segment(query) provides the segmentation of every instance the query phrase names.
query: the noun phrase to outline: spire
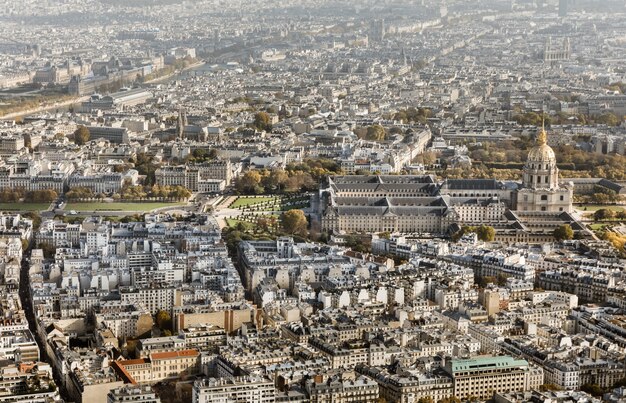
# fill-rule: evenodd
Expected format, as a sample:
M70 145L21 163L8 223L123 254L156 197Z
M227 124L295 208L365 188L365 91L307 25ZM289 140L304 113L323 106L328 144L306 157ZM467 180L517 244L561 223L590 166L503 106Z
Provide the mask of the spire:
M542 118L542 128L540 132L537 136L536 141L538 145L543 145L547 144L547 133L545 129L545 118Z

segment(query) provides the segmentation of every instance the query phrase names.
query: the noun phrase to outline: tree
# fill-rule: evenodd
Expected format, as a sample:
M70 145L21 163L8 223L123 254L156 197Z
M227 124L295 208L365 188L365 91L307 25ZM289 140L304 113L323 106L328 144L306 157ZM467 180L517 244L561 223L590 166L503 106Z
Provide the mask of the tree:
M619 251L622 256L626 256L626 251L625 247L626 243L626 236L618 234L619 233L609 231L605 231L601 234L600 238L611 243L615 249Z
M94 197L93 192L90 188L82 187L75 187L71 189L65 194L65 195L68 200L72 200L87 199L92 198Z
M494 241L495 237L495 229L490 226L482 225L477 227L475 226L463 226L460 231L453 235L453 240L457 241L461 238L468 233L476 233L479 240L486 242L490 242Z
M89 129L84 126L81 125L75 130L74 135L74 140L75 144L79 145L83 145L87 143L89 141L90 137L90 133Z
M416 162L420 163L426 166L427 166L431 165L435 163L437 158L437 154L435 152L431 151L426 151L415 158Z
M479 240L486 242L493 242L495 238L495 229L490 226L482 225L477 228L475 232L476 232Z
M492 284L497 284L498 280L496 277L492 276L476 276L475 281L479 286L481 288L486 288L487 285Z
M0 191L0 202L17 202L21 200L24 196L25 192L23 188L17 188L13 189L7 188L5 188Z
M609 126L618 126L620 123L620 119L614 114L609 112L599 116L595 119L597 124L605 124Z
M52 189L46 189L44 190L39 190L29 191L24 194L24 202L31 203L49 203L53 201L59 197L56 191Z
M263 182L265 189L269 192L275 192L279 193L283 191L289 177L287 172L281 169L275 169L270 172L271 173L263 178Z
M171 316L167 311L163 310L159 310L156 315L156 323L158 327L162 330L170 330L172 327L172 323Z
M554 232L554 238L558 241L569 240L573 239L574 235L574 232L572 228L569 224L564 224L555 229Z
M209 159L214 160L218 158L218 151L215 149L213 148L209 150L207 156Z
M39 213L40 212L33 211L22 214L22 216L25 218L32 220L33 225L33 229L36 231L39 229L42 222L42 219Z
M253 126L259 130L271 131L271 126L269 113L265 112L262 111L255 114Z
M152 185L156 182L155 173L158 167L153 161L153 157L151 155L144 153L138 153L135 158L131 158L130 162L134 163L136 169L140 175L145 175L146 177L144 181L144 185Z
M602 387L601 387L597 384L592 384L588 383L581 386L581 390L592 395L596 397L599 397L603 395L604 391Z
M381 142L379 141L384 141L386 137L386 133L384 128L382 126L378 125L373 125L369 127L368 126L366 133L366 138L367 140L376 141Z
M247 172L241 177L240 177L235 186L237 191L241 194L259 194L264 192L264 188L260 185L261 181L261 176L259 172L253 170Z
M49 259L54 258L56 251L56 247L55 247L49 243L43 242L39 244L39 249L42 249L44 257L44 258Z
M552 384L544 384L540 386L540 390L543 391L560 391L564 389L559 386L560 385Z
M615 217L615 212L609 209L598 209L594 214L594 220L596 221L600 221L612 219Z
M295 209L294 210L290 210L282 214L280 220L282 229L287 233L294 235L306 236L307 232L307 228L308 224L307 219L303 211Z

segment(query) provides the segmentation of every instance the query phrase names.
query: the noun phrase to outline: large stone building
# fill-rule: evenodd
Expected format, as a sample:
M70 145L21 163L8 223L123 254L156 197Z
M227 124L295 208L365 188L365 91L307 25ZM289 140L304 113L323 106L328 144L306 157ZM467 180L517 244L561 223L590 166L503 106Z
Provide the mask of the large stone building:
M330 232L373 233L379 232L433 234L444 235L456 231L460 226L489 225L496 229L496 239L505 242L546 242L552 240L554 229L563 224L571 224L575 231L585 232L571 215L573 194L573 184L560 184L555 154L551 147L547 145L546 132L542 130L537 137L537 145L529 151L528 159L524 167L522 183L496 181L491 179L446 180L439 185L432 176L390 175L374 175L334 176L329 178L326 186L320 190L321 222L322 230Z
M327 231L340 232L388 232L445 234L454 223L466 224L481 223L506 223L504 215L507 209L506 203L498 198L497 190L465 191L453 192L451 188L447 188L447 194L443 194L431 176L337 176L329 179L329 187L321 192L322 205L326 206L322 216L322 228Z
M232 179L232 167L230 161L226 160L217 160L197 165L173 166L166 166L158 169L155 174L157 184L164 186L183 186L194 192L209 193L215 193L224 190L230 183Z
M491 399L494 393L500 393L510 391L524 391L539 387L543 382L543 372L538 368L530 367L527 361L515 359L509 356L499 356L495 357L480 357L469 359L453 359L446 362L444 369L454 380L454 396L464 399L472 396L478 399Z
M555 154L553 150L547 143L547 137L546 133L543 129L537 137L537 144L534 148L530 150L526 163L523 170L523 177L522 188L518 190L517 197L517 211L526 211L571 212L572 208L573 189L573 185L569 184L564 186L559 183L559 171L557 167Z

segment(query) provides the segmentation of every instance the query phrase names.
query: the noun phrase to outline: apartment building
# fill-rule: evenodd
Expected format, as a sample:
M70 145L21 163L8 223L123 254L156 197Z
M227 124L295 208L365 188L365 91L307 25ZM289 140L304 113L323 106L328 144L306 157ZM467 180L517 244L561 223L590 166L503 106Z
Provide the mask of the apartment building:
M530 371L528 362L524 360L518 360L508 356L496 356L492 357L478 357L470 359L452 359L445 363L444 370L454 379L454 396L464 399L471 396L481 399L491 399L494 393L499 393L509 391L524 391L529 389L529 383Z
M164 186L183 186L194 192L212 193L221 191L232 182L232 167L229 160L217 160L196 165L166 166L158 169L155 174L157 184Z
M91 189L94 194L100 193L109 194L118 192L122 187L124 183L124 175L120 173L110 173L106 172L100 173L80 172L76 172L69 177L68 184L70 188L81 187Z
M125 386L111 390L107 396L107 403L160 403L161 399L157 396L150 386L144 385L142 386L126 385Z
M193 403L221 403L226 402L249 403L270 403L275 402L276 396L276 392L273 381L264 377L251 375L252 376L225 378L212 378L195 381L193 388Z
M200 361L200 353L195 348L175 351L159 352L150 353L149 358L141 358L128 360L116 361L113 363L113 367L120 377L129 383L136 384L151 384L167 380L179 379L185 376L195 375L199 373L201 368Z
M164 287L162 288L155 287L149 288L140 288L124 287L120 289L121 301L125 303L130 303L135 302L147 308L149 312L156 312L159 310L165 310L170 311L175 305L179 305L180 296L179 291L175 288Z
M318 375L311 379L307 380L305 388L311 403L341 402L342 403L352 402L369 403L374 403L379 401L379 386L375 381L365 376L355 374L352 370L334 376L326 377Z

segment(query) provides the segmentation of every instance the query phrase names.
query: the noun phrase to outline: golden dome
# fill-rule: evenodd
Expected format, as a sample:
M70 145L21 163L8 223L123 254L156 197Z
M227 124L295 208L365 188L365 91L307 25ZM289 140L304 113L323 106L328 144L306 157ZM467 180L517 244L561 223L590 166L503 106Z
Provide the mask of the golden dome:
M544 145L539 145L530 150L527 161L538 162L551 162L556 160L555 154L552 148L546 144L542 144Z

